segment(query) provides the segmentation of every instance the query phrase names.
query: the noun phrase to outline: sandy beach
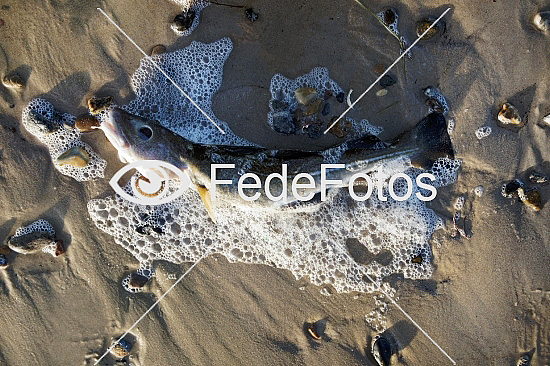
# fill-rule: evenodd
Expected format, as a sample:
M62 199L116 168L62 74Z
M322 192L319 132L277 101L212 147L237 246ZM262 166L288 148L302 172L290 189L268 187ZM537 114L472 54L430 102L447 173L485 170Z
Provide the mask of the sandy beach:
M293 80L320 66L328 69L329 77L355 100L378 76L375 65L389 66L400 54L399 43L374 17L354 1L226 1L229 6L211 3L200 12L200 22L189 36L178 36L169 26L182 7L172 1L1 0L0 5L0 76L20 75L25 85L16 89L0 84L0 237L4 246L17 229L40 219L48 220L66 249L63 255L6 253L7 267L0 270L0 365L92 365L193 264L154 260L155 275L139 293L129 293L121 283L141 263L91 218L88 202L115 195L108 181L124 165L102 131L82 132L82 140L106 162L104 177L80 182L56 169L47 147L23 126L22 113L34 98L46 99L58 112L78 116L88 113L87 101L93 96L112 96L115 105L127 105L136 98L131 78L144 56L96 8L101 7L148 55L154 45L164 44L169 52L180 51L195 41L210 44L228 36L233 48L223 65L222 83L212 98L212 113L237 136L269 149L319 150L343 141L330 133L314 139L304 134L278 134L266 121L270 106L270 82L276 73ZM429 238L432 273L425 279L410 279L395 273L382 279L402 309L460 366L515 366L521 356L528 353L531 365L550 365L550 210L550 185L529 181L533 171L550 177L549 126L543 120L550 112L550 36L532 26L534 15L550 8L543 0L443 1L361 1L376 13L392 7L399 16L399 32L411 43L417 38L416 23L451 8L435 38L419 42L404 65L401 61L389 73L396 82L380 97L378 85L349 112L349 117L384 128L379 137L386 141L409 129L429 113L424 88L438 87L448 104L447 120L455 121L451 139L460 168L456 182L438 189L436 199L426 204L445 224ZM380 292L337 291L329 283L318 286L281 265L253 264L227 257L221 252L206 257L125 337L132 346L122 362L109 353L98 365L378 365L372 354L372 341L381 333L392 342L391 365L452 365L451 361ZM536 212L516 198L504 198L501 187L516 178L540 193L543 208ZM504 103L515 106L525 125L506 129L496 119ZM361 260L348 242L349 255L361 265L383 260L380 253L369 253ZM456 234L452 218L458 210L466 219L466 237ZM256 21L247 20L244 5L259 15ZM475 132L486 125L492 133L480 139ZM279 238L267 227L257 235ZM284 237L298 248L303 244L293 236ZM307 332L313 323L320 339ZM377 322L367 321L370 313L380 317ZM232 219L216 212L221 223ZM333 109L347 104L331 102ZM460 196L464 207L455 207Z

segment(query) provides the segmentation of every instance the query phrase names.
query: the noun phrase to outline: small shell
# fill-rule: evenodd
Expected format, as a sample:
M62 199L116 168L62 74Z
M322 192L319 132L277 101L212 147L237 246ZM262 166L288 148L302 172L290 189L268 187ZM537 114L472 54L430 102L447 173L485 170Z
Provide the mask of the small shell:
M545 33L550 33L550 11L545 11L537 13L533 19L533 23L536 28L537 29Z
M430 26L434 23L435 19L431 18L426 18L421 20L416 23L416 33L419 38L424 32L428 30ZM445 23L441 20L427 32L421 40L428 40L435 37L441 31L445 29Z
M519 188L518 193L519 197L524 204L535 211L540 211L542 207L542 200L540 194L536 188L530 189L525 191L524 188Z
M57 158L57 163L62 166L63 165L71 165L75 167L84 167L88 164L89 160L89 155L84 148L77 146L68 150L62 154Z
M343 138L348 135L351 131L352 127L352 123L350 121L346 120L340 120L336 125L329 130L329 132L339 138ZM332 125L333 121L338 117L333 117L333 119L331 123Z
M113 98L112 96L108 96L106 97L93 97L88 100L88 107L91 114L94 115L99 113L107 108L111 105Z
M119 341L118 341L116 345L111 349L111 353L114 357L119 359L123 358L128 355L130 350L131 350L132 346L129 342L123 339Z
M522 125L522 119L518 111L514 106L509 103L504 103L501 110L498 115L498 119L502 124L507 125L513 125L518 126Z
M302 87L295 90L295 96L298 102L299 103L306 106L313 102L317 97L317 91L313 88L306 87Z
M4 85L8 88L19 89L24 87L25 86L25 82L21 76L15 73L11 73L13 74L7 75L5 76L2 81Z
M529 176L530 183L531 182L537 184L544 184L548 182L548 177L545 175L541 173L535 172L537 171L532 171Z
M310 116L315 114L318 113L321 108L322 104L322 100L320 99L316 99L315 101L308 106L304 113L305 116Z
M86 114L81 116L77 118L76 119L74 124L77 129L82 132L86 132L90 131L95 127L99 127L100 123L94 116L91 116Z
M378 91L377 90L376 94L378 97L382 97L388 94L388 90L386 89L382 89Z
M154 46L151 51L151 56L158 55L162 54L166 52L166 46L162 45L163 44L159 44L155 46Z
M320 340L321 338L318 334L317 335L314 329L314 324L310 324L307 329L308 334L314 339L316 340Z

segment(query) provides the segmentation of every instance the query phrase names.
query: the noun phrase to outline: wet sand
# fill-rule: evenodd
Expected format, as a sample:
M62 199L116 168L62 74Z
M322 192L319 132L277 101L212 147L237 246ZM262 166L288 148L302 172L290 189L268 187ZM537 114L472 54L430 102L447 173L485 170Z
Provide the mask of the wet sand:
M113 338L123 333L190 265L157 264L157 274L143 294L128 294L120 282L139 263L90 221L86 207L87 200L110 192L107 179L123 166L101 132L88 134L85 139L107 162L106 179L80 183L56 171L45 148L21 126L21 111L32 98L43 97L61 111L77 115L86 112L86 100L93 95L112 95L118 105L133 99L129 79L142 56L96 9L100 5L146 51L159 42L176 51L193 41L212 42L228 35L235 46L225 66L223 82L212 107L217 117L227 122L236 134L264 146L278 148L318 148L335 143L330 135L317 140L277 134L266 124L270 81L275 72L294 79L317 66L327 67L333 80L357 97L376 77L373 68L376 63L390 64L399 54L398 43L372 17L352 1L329 2L257 1L251 3L260 19L250 24L242 9L211 5L201 12L201 23L189 37L178 38L168 26L180 9L170 2L98 1L7 1L0 12L1 76L16 69L28 82L20 92L0 87L0 236L4 241L18 227L40 218L48 220L68 247L65 254L57 259L46 254L8 255L9 267L0 271L1 310L0 365L90 365L106 350ZM550 175L549 128L542 125L542 118L550 113L548 38L531 27L531 18L548 4L539 0L515 3L510 1L456 1L446 19L446 32L439 38L417 45L403 75L400 64L393 72L399 80L384 98L369 93L350 114L384 127L384 137L389 138L414 125L427 113L421 89L434 84L446 95L456 127L452 137L457 157L464 161L457 183L442 189L430 206L446 221L447 229L435 232L433 239L435 273L430 280L414 281L392 278L401 306L461 365L514 365L521 353L535 349L532 365L550 365L550 272L550 239L548 206L536 213L500 194L502 183L517 177L526 181L531 168ZM210 257L200 263L182 283L132 332L136 338L130 360L135 365L375 365L369 351L374 332L363 319L375 306L372 294L324 294L304 279L298 281L287 271L259 265L229 264L224 257ZM392 305L386 316L389 330L400 347L395 365L446 365L449 361ZM390 5L399 10L401 31L411 41L415 38L414 23L425 15L439 15L449 4L439 1L416 2L409 0L398 3L365 3L377 12ZM472 240L450 238L455 201L460 194L466 196L465 212L471 222ZM496 117L501 104L509 101L529 120L517 133L497 126ZM326 319L324 340L314 341L305 334L303 323ZM476 128L491 125L493 133L480 141L475 137ZM545 204L550 196L550 186L538 186ZM479 198L471 190L482 184L486 192ZM115 364L108 356L102 364Z

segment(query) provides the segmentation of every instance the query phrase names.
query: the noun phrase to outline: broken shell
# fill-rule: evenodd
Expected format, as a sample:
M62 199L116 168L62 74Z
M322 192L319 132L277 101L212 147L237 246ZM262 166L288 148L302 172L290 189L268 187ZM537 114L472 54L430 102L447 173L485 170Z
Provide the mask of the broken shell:
M195 11L191 10L187 10L189 11L185 11L180 14L176 15L176 16L173 21L173 25L175 29L179 32L183 32L189 29L193 23L195 16Z
M533 188L528 190L524 190L524 188L518 188L518 195L521 201L528 207L536 211L540 211L542 206L542 200L540 194L536 188Z
M65 248L62 241L61 240L57 240L55 243L55 249L53 253L54 257L57 257L65 253Z
M514 125L518 126L522 124L522 120L517 109L509 103L504 103L501 110L498 115L498 119L502 124L507 125Z
M100 122L93 116L91 116L86 114L79 117L75 119L74 125L78 130L82 132L86 132L91 131L94 127L98 127L100 126Z
M0 254L0 269L2 269L7 268L8 264L7 258L2 254Z
M538 184L543 184L548 182L548 177L543 174L539 173L535 171L532 171L529 176L529 178L530 182Z
M295 90L295 96L298 102L299 103L305 106L309 105L312 102L317 98L317 91L313 88L306 87L302 87Z
M29 233L17 236L12 236L8 241L8 245L10 249L16 252L23 254L31 254L37 252L41 250L53 242L55 239L50 232L46 231L37 230Z
M75 167L84 167L88 164L89 160L89 155L84 148L79 146L75 146L65 152L59 156L56 160L58 164L62 166L65 165L71 165Z
M7 75L5 76L2 81L4 85L8 88L12 88L16 89L23 88L25 85L23 78L19 75L15 73L11 73L13 74Z
M545 11L537 13L533 19L533 23L536 28L541 31L545 33L549 33L550 31L550 11Z
M308 108L304 111L304 115L306 116L310 116L315 114L318 113L321 108L322 102L322 100L320 99L316 99L312 104L308 106Z
M88 100L88 107L91 114L94 115L99 113L107 108L111 105L113 98L112 96L108 96L106 97L93 97Z
M531 360L530 356L526 354L524 355L522 355L518 360L516 365L519 366L530 366Z
M258 18L258 14L255 13L252 8L248 8L245 10L245 14L247 18L248 19L252 22L256 21Z
M340 120L336 125L329 130L332 134L339 138L342 138L346 136L350 133L352 128L352 124L350 121L346 120ZM337 117L333 117L332 121L331 119L331 124L335 121Z
M382 89L378 91L377 90L376 94L379 98L380 97L384 96L388 94L388 90L386 89Z
M503 185L501 192L504 197L509 198L513 198L518 197L518 189L523 188L524 184L523 182L518 179L515 179Z
M426 105L433 111L439 113L443 113L444 109L440 102L436 99L434 98L430 98L426 100Z
M158 55L162 54L166 52L166 46L162 45L163 44L159 44L155 46L154 46L151 51L151 56Z
M321 335L317 332L316 327L316 323L311 323L307 325L307 332L312 338L316 340L320 340L321 339Z
M131 350L132 346L129 342L123 339L121 339L111 350L111 354L115 357L119 359L123 358L128 355L130 350Z
M374 338L373 342L371 352L372 350L372 354L379 366L389 366L393 352L391 344L383 335L378 335Z
M445 29L445 23L441 20L430 29L428 28L434 23L435 19L433 18L426 18L421 20L416 23L416 33L419 38L423 33L427 31L422 40L428 40L435 37L439 33Z

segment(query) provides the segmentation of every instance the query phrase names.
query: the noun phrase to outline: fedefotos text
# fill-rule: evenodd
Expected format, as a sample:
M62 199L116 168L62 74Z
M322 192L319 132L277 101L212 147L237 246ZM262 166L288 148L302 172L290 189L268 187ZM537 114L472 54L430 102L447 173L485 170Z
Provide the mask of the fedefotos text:
M290 184L290 190L294 198L299 201L308 201L313 199L316 193L320 190L321 201L327 201L327 190L331 187L343 187L347 185L350 196L357 201L364 201L370 198L374 190L375 185L370 175L366 173L357 173L351 176L345 184L342 180L327 178L327 172L339 169L345 169L345 164L321 164L320 175L320 188L310 173L300 173L294 176ZM268 198L273 201L280 201L288 197L288 164L282 164L280 173L272 173L265 178L263 190ZM411 177L404 173L397 173L390 177L388 183L388 194L394 201L404 201L412 197L414 186ZM251 195L246 194L244 190L262 190L262 183L260 177L253 173L246 173L239 177L237 185L238 194L243 200L251 202L260 198L262 192L258 191ZM432 182L436 179L434 175L429 173L421 173L415 179L417 187L429 191L429 196L425 196L418 192L414 193L417 199L423 201L431 201L437 196L437 189L433 186L422 180L427 179ZM211 181L210 192L212 201L216 201L216 186L233 184L232 180L217 179L217 170L222 169L234 169L236 164L211 164ZM385 180L383 174L375 174L377 193L377 198L382 201L387 201L388 197L384 195L384 186ZM406 187L406 193L400 196L396 194L396 185L399 180L404 180ZM361 179L365 181L359 184L367 188L365 193L357 194L354 189ZM271 184L275 179L279 181L279 191L277 195L273 195ZM310 192L306 194L299 192L300 190ZM254 182L244 182L248 179Z

